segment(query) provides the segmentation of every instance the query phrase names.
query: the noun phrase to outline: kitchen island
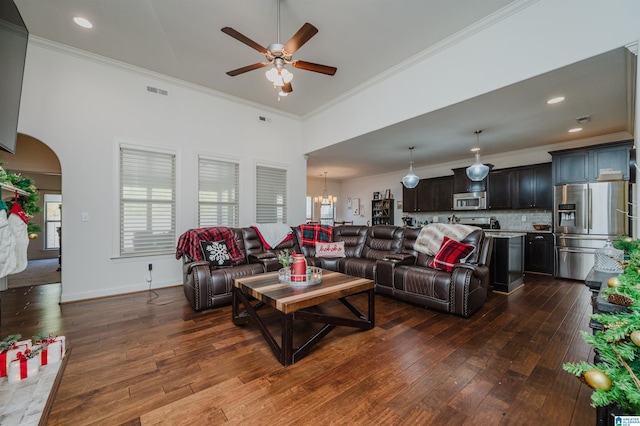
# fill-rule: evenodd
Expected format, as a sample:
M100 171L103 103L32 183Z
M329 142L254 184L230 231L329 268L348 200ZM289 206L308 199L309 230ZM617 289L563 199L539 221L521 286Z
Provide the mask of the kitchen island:
M524 232L502 232L490 231L485 234L494 237L493 253L490 266L491 274L491 284L494 291L510 294L524 284L524 239L527 234Z

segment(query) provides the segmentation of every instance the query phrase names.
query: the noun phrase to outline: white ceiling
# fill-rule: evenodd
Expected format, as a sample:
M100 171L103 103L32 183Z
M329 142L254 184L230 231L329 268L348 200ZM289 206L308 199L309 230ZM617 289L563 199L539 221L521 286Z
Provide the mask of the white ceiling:
M482 155L496 154L618 133L630 132L634 99L630 92L628 74L634 74L636 57L624 47L606 53L457 104L388 127L308 154L308 176L320 176L326 168L333 177L351 178L407 169L409 160L408 146L415 146L413 153L414 167L424 166L465 159L473 162L473 155L469 150L476 145L475 130L483 130L479 138ZM565 102L549 106L546 101L556 95L566 96ZM589 123L579 125L576 118L590 116ZM568 129L582 127L582 132L569 133Z
M312 23L320 32L295 53L293 58L338 67L335 77L294 69L293 93L280 101L264 75L264 68L230 78L224 72L265 60L260 53L221 32L222 27L229 26L265 47L277 41L277 0L15 0L30 34L150 70L302 117L320 108L346 92L353 91L378 75L481 20L517 4L518 0L405 0L401 2L386 0L281 0L281 40L283 44L306 22ZM628 52L622 49L444 109L311 153L308 162L308 176L318 176L328 169L330 178L349 178L405 169L408 162L408 146L415 144L414 159L417 166L464 158L475 141L474 130L484 129L480 142L483 155L503 152L505 144L512 150L570 140L567 130L579 116L592 115L592 120L575 139L629 130L629 103L627 97ZM562 108L550 108L540 87L554 88L568 97ZM94 24L91 30L78 27L71 19L82 15ZM362 155L365 144L367 156Z

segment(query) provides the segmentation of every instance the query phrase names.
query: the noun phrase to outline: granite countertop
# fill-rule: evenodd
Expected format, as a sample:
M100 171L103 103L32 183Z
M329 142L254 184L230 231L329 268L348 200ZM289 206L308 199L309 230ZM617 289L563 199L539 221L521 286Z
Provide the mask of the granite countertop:
M552 234L553 232L552 230L540 231L532 229L523 230L519 229L518 230L500 229L491 229L484 231L486 232L507 233L525 233L548 234Z
M488 231L485 231L485 234L493 237L500 238L514 238L526 236L527 233L522 231L523 232L507 231L499 231L492 230Z

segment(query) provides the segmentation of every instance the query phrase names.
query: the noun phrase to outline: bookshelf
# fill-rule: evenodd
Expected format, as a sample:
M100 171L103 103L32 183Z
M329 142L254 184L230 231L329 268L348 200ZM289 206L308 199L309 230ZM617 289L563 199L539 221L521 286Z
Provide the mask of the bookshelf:
M390 225L394 224L394 218L393 199L381 199L375 200L375 198L372 202L372 225Z

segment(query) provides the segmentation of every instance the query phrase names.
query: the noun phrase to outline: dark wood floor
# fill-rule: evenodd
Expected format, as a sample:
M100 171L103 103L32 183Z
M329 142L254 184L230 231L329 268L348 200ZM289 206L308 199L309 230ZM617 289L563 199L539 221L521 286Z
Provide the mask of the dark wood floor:
M196 314L188 307L180 287L158 290L159 297L143 293L58 305L60 290L58 283L1 292L1 336L19 332L26 336L43 331L66 335L68 345L73 349L49 419L49 425L120 424L289 424L590 425L595 423L595 409L589 406L591 390L561 368L562 362L592 359L592 352L580 336L580 330L588 330L590 294L582 283L528 274L525 286L511 295L492 294L486 305L469 320L420 308L382 296L376 296L376 328L366 332L337 327L305 359L285 369L274 357L255 326L233 326L230 306Z

